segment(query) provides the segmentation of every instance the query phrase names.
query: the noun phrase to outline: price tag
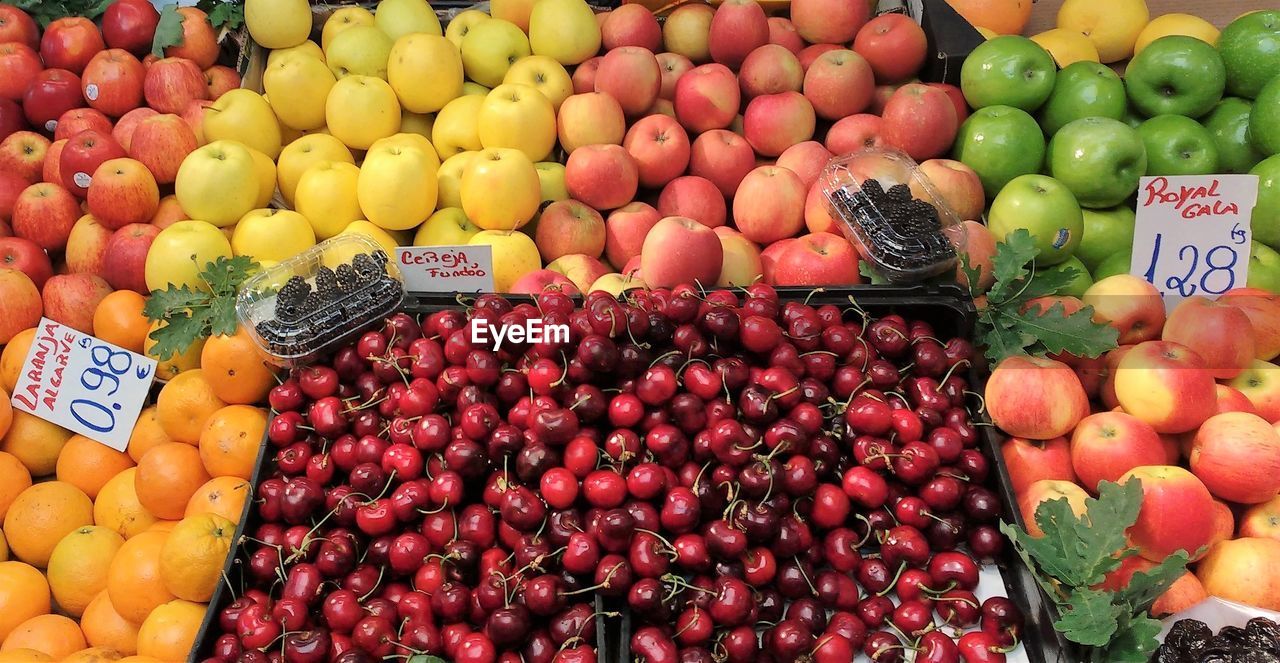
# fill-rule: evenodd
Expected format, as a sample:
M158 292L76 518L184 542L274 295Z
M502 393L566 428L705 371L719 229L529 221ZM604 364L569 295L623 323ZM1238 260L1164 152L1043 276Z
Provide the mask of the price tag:
M1213 299L1233 288L1245 286L1251 245L1251 215L1256 201L1259 177L1252 175L1207 175L1194 176L1144 177L1140 182L1130 273L1144 277L1160 291L1168 311L1187 297L1201 296Z
M452 245L424 247L398 247L395 255L408 292L491 292L495 291L492 258L492 247L487 245Z
M140 412L145 404L157 367L155 360L118 347L49 319L41 319L12 395L13 407L56 424L120 451L124 451Z

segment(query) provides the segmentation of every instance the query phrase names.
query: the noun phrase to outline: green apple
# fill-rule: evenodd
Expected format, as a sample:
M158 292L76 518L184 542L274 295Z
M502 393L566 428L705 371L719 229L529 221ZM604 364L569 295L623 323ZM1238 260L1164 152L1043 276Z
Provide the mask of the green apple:
M980 108L997 105L1008 105L1030 112L1040 107L1048 98L1055 86L1056 66L1052 56L1039 45L1027 38L1014 35L1005 35L983 42L966 58L961 70L961 89L970 106Z
M1073 254L1091 270L1095 270L1109 257L1124 248L1132 246L1135 224L1135 211L1126 204L1112 208L1095 210L1091 209L1083 209L1083 235L1080 243Z
M1252 144L1263 154L1268 156L1280 153L1280 75L1277 75L1261 89L1255 101L1249 121L1249 133Z
M1059 264L1036 270L1041 273L1048 272L1061 272L1072 268L1075 272L1075 276L1069 281L1067 285L1057 291L1057 295L1077 297L1082 297L1084 293L1093 283L1090 273L1082 261L1077 256L1071 256Z
M1246 287L1257 288L1280 294L1280 254L1276 250L1257 241L1253 241L1251 246Z
M1039 112L1040 123L1045 133L1051 136L1069 122L1086 117L1106 117L1119 120L1123 118L1127 107L1127 101L1123 82L1113 69L1097 62L1079 61L1069 65L1058 72L1052 93Z
M1138 129L1147 154L1147 175L1154 176L1199 175L1214 173L1217 168L1218 158L1216 146L1210 133L1204 126L1192 119L1181 115L1159 115L1144 122Z
M1222 173L1245 173L1264 157L1253 145L1249 135L1249 121L1252 105L1249 101L1236 97L1226 97L1203 119L1203 123L1213 138L1218 154L1218 170Z
M1271 10L1252 13L1239 17L1221 31L1217 46L1225 65L1227 91L1234 95L1250 98L1255 98L1264 85L1280 71L1280 11Z
M1009 182L995 198L988 213L988 227L997 239L1002 239L1018 229L1027 229L1035 240L1040 252L1036 258L1036 265L1048 266L1061 263L1070 257L1080 241L1083 229L1083 219L1080 207L1070 190L1060 182L1051 177L1035 174L1021 175Z
M1139 178L1145 174L1147 163L1146 153L1142 140L1137 131L1120 121L1108 118L1084 118L1067 124L1050 140L1047 151L1047 169L1049 174L1059 179L1075 196L1083 207L1106 208L1120 204L1137 189Z
M1274 155L1259 162L1249 172L1259 177L1259 186L1256 204L1252 214L1252 231L1254 240L1280 250L1280 155Z
M1100 281L1110 276L1122 274L1129 274L1131 261L1132 249L1131 245L1124 247L1117 247L1117 251L1106 258L1093 270L1092 277L1095 282Z
M1125 80L1130 100L1139 111L1148 117L1165 114L1176 114L1191 117L1199 117L1209 112L1222 96L1225 85L1225 71L1222 58L1214 48L1200 39L1179 35L1172 35L1155 40L1132 59L1126 70Z
M1145 119L1144 117L1135 110L1131 104L1126 107L1125 113L1121 119L1125 124L1135 129L1138 128Z
M979 109L969 116L959 129L953 149L953 157L969 166L978 174L988 199L994 198L1007 183L1017 176L1039 172L1044 161L1045 139L1038 124L1027 112L1010 106L998 105Z

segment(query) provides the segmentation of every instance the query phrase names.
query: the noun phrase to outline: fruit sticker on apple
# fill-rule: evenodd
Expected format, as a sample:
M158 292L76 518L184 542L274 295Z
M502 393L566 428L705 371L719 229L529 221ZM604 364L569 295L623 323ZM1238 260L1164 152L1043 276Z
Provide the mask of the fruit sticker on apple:
M1258 194L1258 177L1253 175L1148 176L1140 180L1130 273L1150 281L1161 292L1168 312L1188 297L1199 296L1214 299L1228 291L1247 282L1251 235L1251 216Z

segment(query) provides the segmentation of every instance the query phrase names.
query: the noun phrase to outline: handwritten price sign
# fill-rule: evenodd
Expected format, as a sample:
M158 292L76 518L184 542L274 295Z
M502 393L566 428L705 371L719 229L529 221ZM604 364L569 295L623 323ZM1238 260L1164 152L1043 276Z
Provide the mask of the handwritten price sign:
M1186 298L1198 295L1213 299L1231 289L1245 285L1251 244L1251 214L1257 198L1258 177L1253 175L1211 175L1199 176L1146 177L1140 181L1135 231L1130 273L1144 277L1163 294L1167 310Z
M492 247L485 245L453 245L449 246L415 247L397 247L396 255L406 288L409 292L491 292L495 289L493 276Z
M48 319L42 319L14 389L12 403L14 407L61 426L120 451L125 451L131 433L146 399L156 371L156 361L121 348Z

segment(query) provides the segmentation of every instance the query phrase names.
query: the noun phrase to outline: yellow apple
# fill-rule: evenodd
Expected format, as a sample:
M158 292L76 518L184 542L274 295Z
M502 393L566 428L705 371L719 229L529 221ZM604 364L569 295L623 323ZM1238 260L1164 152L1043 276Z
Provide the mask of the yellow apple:
M309 2L305 0L246 0L244 4L244 23L254 41L268 49L278 49L294 47L307 40L312 28L312 19Z
M264 264L268 261L276 263L292 257L315 245L316 239L313 228L303 215L295 211L270 209L257 209L249 212L236 225L231 240L233 254L253 257L257 261Z
M230 242L218 227L204 221L189 220L176 222L156 235L147 254L144 267L144 277L148 290L162 290L171 285L179 288L185 286L207 291L209 287L199 275L207 265L220 257L232 257Z
M437 172L438 192L437 208L442 209L452 207L461 208L460 188L462 175L466 167L475 155L480 153L476 151L466 151L455 154L444 160Z
M343 31L332 39L325 51L326 63L336 78L341 78L352 75L373 76L386 80L388 60L393 43L387 35L374 26L355 26Z
M542 268L540 256L536 245L530 237L518 231L484 230L472 236L468 243L472 245L488 245L492 247L492 259L495 288L497 292L507 292L521 276Z
M280 59L294 55L305 55L321 61L323 63L325 59L324 53L319 44L311 40L307 40L298 45L291 48L272 50L268 54L266 66L269 68Z
M249 89L237 88L224 93L218 100L203 110L202 128L206 141L234 140L265 153L273 159L279 155L282 140L279 125L270 104L259 94Z
M373 151L383 146L397 145L416 148L424 152L425 156L432 162L434 168L438 168L440 161L433 145L428 138L418 133L401 132L379 140L368 150Z
M350 223L339 235L360 235L372 239L390 256L394 255L396 247L401 245L399 239L387 231L365 220L358 220Z
M220 227L236 223L242 216L255 207L261 188L253 154L246 146L233 141L219 140L196 149L185 158L178 171L175 182L175 191L178 202L187 216Z
M490 15L478 10L470 9L462 12L450 20L445 30L445 37L460 50L463 39L473 26L480 22L491 19Z
M382 0L375 9L375 25L390 37L393 41L412 33L424 33L437 36L442 35L442 30L438 17L426 0Z
M269 65L263 74L262 83L271 107L281 124L294 129L305 131L323 127L325 123L325 101L336 80L333 74L321 60L301 53L279 58Z
M463 80L463 65L458 48L439 34L414 33L400 37L392 47L387 65L387 78L396 93L403 109L417 113L429 113L438 111L447 103L461 95Z
M461 204L467 216L478 226L486 230L504 231L517 229L529 222L538 211L541 200L541 185L536 169L525 154L517 150L506 148L485 149L464 168L460 189Z
M610 273L599 277L590 287L587 292L598 291L604 291L609 293L614 297L619 297L623 292L633 289L643 289L648 287L642 279L617 273Z
M357 6L349 6L336 10L325 23L322 29L321 44L322 50L327 53L332 42L339 34L351 28L363 26L374 26L375 22L374 14L365 8Z
M531 54L528 38L520 27L508 21L495 18L473 25L462 40L460 50L465 73L468 78L491 88L500 84L513 62Z
M467 244L471 238L482 230L468 219L462 209L455 207L445 207L437 211L418 228L413 239L413 246L435 246Z
M550 101L533 87L520 84L503 84L493 89L485 98L480 108L476 127L483 148L510 148L520 150L532 161L544 161L554 147L556 138L556 126L555 113Z
M536 162L535 167L539 178L541 198L542 202L555 202L569 199L565 179L565 166L557 162Z
M463 85L462 96L476 96L485 97L492 89L473 81L466 81Z
M401 117L401 109L393 88L384 80L370 76L352 75L341 79L333 86L326 103L326 122L331 133L351 149L367 149L377 140L399 132Z
M258 208L267 207L275 193L276 185L277 171L275 162L264 153L248 147L254 163L254 170L258 186L258 192L254 207Z
M493 18L508 21L516 25L524 32L529 32L531 12L537 0L497 0L490 2L490 13Z
M357 195L357 186L360 169L353 164L343 161L319 161L306 169L298 180L295 196L295 207L311 224L318 239L327 239L339 233L352 222L363 218Z
M435 118L434 114L421 114L402 111L400 133L412 133L420 135L430 140L432 132Z
M479 150L483 148L478 133L478 115L486 97L474 95L466 95L449 102L436 116L432 131L432 142L441 158L446 159L461 152Z
M579 64L596 55L601 45L600 26L593 11L584 0L538 0L534 5L530 16L528 30L532 53L549 56L565 66Z
M563 65L548 56L540 55L532 55L519 60L512 65L503 80L505 84L515 83L527 85L540 91L550 101L557 112L564 100L574 93L573 81Z
M296 190L303 173L312 165L321 161L333 161L354 164L354 159L349 149L339 139L327 134L308 134L283 147L277 166L277 184L283 198L290 205L294 204Z
M400 141L389 139L373 146L368 152L360 170L357 189L357 198L366 219L382 228L392 230L408 230L421 224L435 209L437 196L437 172L439 163L434 151ZM422 137L411 135L425 142Z

